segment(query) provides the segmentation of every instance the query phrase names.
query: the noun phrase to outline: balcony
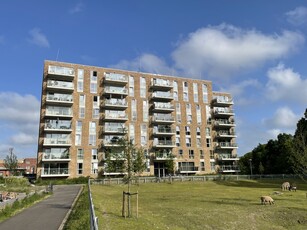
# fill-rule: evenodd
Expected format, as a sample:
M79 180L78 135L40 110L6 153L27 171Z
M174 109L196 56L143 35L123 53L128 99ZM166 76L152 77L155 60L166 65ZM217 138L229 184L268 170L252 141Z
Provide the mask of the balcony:
M233 121L231 121L227 119L217 119L219 120L214 120L214 125L218 127L220 126L221 127L233 127L235 126L235 122Z
M41 177L66 177L70 176L69 171L69 169L67 168L47 168L40 171L42 172Z
M172 153L170 151L169 153L157 152L154 156L155 160L164 160L175 159Z
M225 142L220 142L216 143L216 148L221 149L237 149L238 147L237 143Z
M230 106L234 104L233 101L233 99L229 97L222 97L224 98L217 97L219 98L214 98L212 101L213 105L217 106L221 106L225 107Z
M170 103L155 102L152 107L152 111L155 112L161 112L165 113L166 111L166 113L174 111L174 105Z
M102 120L107 121L117 121L124 122L128 120L128 115L126 113L122 114L114 114L106 113L102 115Z
M103 145L107 147L118 147L122 146L120 142L122 137L120 136L106 136L103 140Z
M173 116L166 116L154 114L152 117L152 122L157 123L171 124L175 122L175 120Z
M111 73L105 73L105 75L104 80L103 78L104 83L120 85L126 85L128 82L128 76L124 75L125 74Z
M151 96L152 100L159 101L169 101L173 100L173 93L169 92L156 91L154 92L153 92Z
M72 105L73 103L73 99L72 95L66 94L51 95L49 94L50 95L47 94L46 102L47 104L64 105Z
M224 173L229 173L240 172L240 170L238 166L228 165L223 165L219 167L218 170L219 172Z
M182 166L180 167L179 168L179 173L195 173L199 171L199 167L191 166Z
M217 131L216 136L216 137L221 138L235 138L236 136L235 132L233 131L223 130L219 130L221 131Z
M127 132L127 128L124 126L104 126L102 132L106 134L126 134Z
M60 162L64 162L72 160L70 158L70 154L68 153L43 153L42 161L45 162L55 162L53 161Z
M49 123L45 123L44 130L44 131L49 132L64 132L62 133L71 132L72 130L70 122L69 124L57 124Z
M104 88L103 93L105 95L121 95L126 96L128 95L128 91L127 88L123 87L116 87L108 86Z
M231 155L233 154L223 153L225 154L219 153L218 156L218 160L223 161L237 161L240 159L236 156Z
M56 66L49 66L48 69L48 75L51 76L61 79L65 78L68 79L72 80L74 78L75 74L75 72L73 68L64 67Z
M153 78L155 79L151 79L151 88L153 88L155 90L166 90L168 91L172 89L173 88L173 84L172 81L168 80L161 79L157 79Z
M156 135L168 136L169 135L175 135L176 132L175 129L171 128L172 127L162 126L155 126L153 129L153 134Z
M46 117L55 117L59 118L57 117L68 118L72 118L73 116L72 112L70 108L62 107L57 107L53 109L47 107L45 114Z
M62 81L52 80L48 80L47 83L47 89L58 92L62 91L65 92L73 92L74 90L74 84L71 82Z
M225 108L215 108L214 113L215 116L219 116L226 117L232 116L234 115L234 111L233 109Z
M170 140L154 140L153 143L153 147L158 148L172 148L176 147L176 145L174 141Z
M123 110L127 108L128 107L128 103L123 99L119 99L114 98L110 99L106 99L102 101L101 105L103 108L110 109Z
M44 138L43 146L71 146L71 139L57 138Z

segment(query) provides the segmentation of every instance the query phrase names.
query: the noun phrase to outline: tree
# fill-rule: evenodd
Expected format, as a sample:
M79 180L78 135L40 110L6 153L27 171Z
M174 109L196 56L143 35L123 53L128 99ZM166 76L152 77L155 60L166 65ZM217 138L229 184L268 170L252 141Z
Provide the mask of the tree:
M14 176L15 175L18 168L18 162L17 157L13 152L13 148L9 148L9 153L4 160L4 166L11 174L12 172Z
M307 108L305 112L305 117L301 118L298 122L297 124L297 128L294 136L293 145L293 150L291 153L291 158L290 158L293 164L293 171L297 174L304 180L307 176Z

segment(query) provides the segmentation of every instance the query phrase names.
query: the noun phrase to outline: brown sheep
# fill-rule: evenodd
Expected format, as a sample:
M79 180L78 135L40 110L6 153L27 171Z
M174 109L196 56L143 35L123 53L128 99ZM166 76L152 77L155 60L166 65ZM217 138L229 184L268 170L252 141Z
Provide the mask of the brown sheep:
M271 204L269 205L274 204L274 200L269 196L262 196L260 197L261 201L261 204L265 204L266 206L266 202L267 203Z

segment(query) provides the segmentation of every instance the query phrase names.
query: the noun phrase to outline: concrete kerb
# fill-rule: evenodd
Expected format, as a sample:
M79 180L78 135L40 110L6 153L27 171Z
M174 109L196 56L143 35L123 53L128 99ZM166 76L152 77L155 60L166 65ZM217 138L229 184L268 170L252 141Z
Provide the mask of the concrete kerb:
M65 216L59 228L57 229L59 230L63 230L64 227L66 222L67 222L67 220L75 205L84 188L84 185L81 185L81 186L78 193L73 202L69 210Z

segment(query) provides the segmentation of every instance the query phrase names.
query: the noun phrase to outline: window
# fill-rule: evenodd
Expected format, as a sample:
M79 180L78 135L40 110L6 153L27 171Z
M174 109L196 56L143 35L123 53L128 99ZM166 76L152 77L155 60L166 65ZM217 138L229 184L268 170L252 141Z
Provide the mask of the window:
M210 134L210 127L206 127L206 136L208 137L212 136Z
M175 101L178 101L178 84L175 80L173 83L173 96Z
M137 120L137 103L135 99L132 99L131 111L132 113L132 120L135 121Z
M204 162L200 162L200 169L201 171L205 171L205 163Z
M77 163L77 167L78 171L77 172L79 175L83 173L83 163Z
M79 116L80 118L84 118L85 116L85 95L79 95Z
M189 150L189 159L194 159L194 150L190 149Z
M207 104L206 106L206 117L208 126L210 123L211 125L211 110L209 106Z
M129 76L129 96L135 97L134 96L134 77L133 76Z
M89 122L89 145L96 146L96 122Z
M200 127L197 127L196 130L197 137L198 136L202 135L201 134Z
M99 97L97 96L93 96L93 108L99 108Z
M206 143L208 148L211 147L211 138L206 138Z
M200 158L200 159L204 159L204 154L203 150L199 150Z
M197 104L198 100L198 87L197 83L193 83L193 92L194 102L196 102Z
M96 146L96 133L95 135L91 134L89 136L89 145L94 146Z
M92 149L92 160L98 160L98 153L97 149Z
M176 135L180 135L180 127L178 126L176 126Z
M141 77L140 80L140 97L145 98L146 98L146 79L143 77Z
M178 151L178 157L181 158L183 157L183 151L184 150L180 149Z
M215 163L214 162L210 162L210 167L211 171L215 171Z
M80 107L79 110L79 118L84 118L85 116L85 108L84 107Z
M147 125L145 124L141 124L141 145L144 146L147 144Z
M91 165L91 174L97 174L98 172L98 162L92 162Z
M196 109L197 123L200 124L201 124L202 121L201 116L201 109L199 105L196 105Z
M187 92L183 92L183 99L184 101L188 101L188 93Z
M148 122L148 102L147 101L143 101L143 120L144 122Z
M186 145L187 147L191 147L191 138L186 138Z
M129 137L130 141L132 141L133 145L135 140L135 135L134 124L130 124L129 127Z
M189 126L185 126L185 131L187 136L188 136L192 135L190 133L190 127Z
M92 118L95 119L99 119L99 109L98 108L94 108L93 111Z
M76 134L75 137L75 145L81 145L81 134Z
M83 84L84 78L84 70L82 69L78 69L78 73L77 88L77 92L83 92L83 86L84 82Z
M196 139L197 147L201 147L201 138L198 138Z
M93 93L97 93L97 71L93 71L91 72L90 85L90 92Z
M77 159L79 160L83 160L84 156L84 152L83 149L78 149L77 152Z
M202 86L203 97L203 101L204 103L208 103L208 91L207 86L208 85L204 84Z
M176 146L179 147L180 145L180 137L176 137Z
M178 123L181 123L181 110L180 103L176 103L176 119Z

